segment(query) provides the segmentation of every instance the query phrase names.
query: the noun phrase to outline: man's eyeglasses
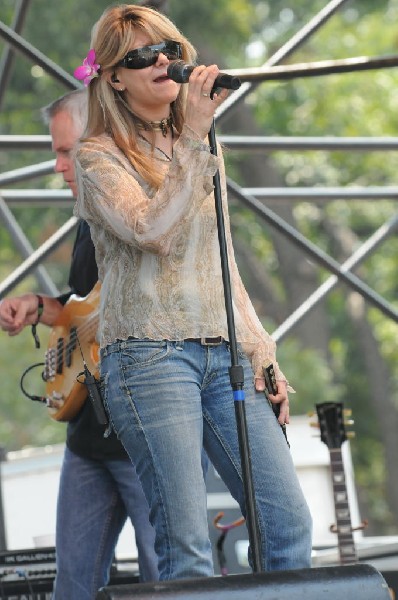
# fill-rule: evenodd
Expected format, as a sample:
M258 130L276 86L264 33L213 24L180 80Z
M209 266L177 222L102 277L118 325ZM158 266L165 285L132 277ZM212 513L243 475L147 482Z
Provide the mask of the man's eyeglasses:
M180 43L172 40L167 40L158 44L146 46L129 51L121 61L115 66L120 66L129 69L142 69L150 66L156 63L160 53L164 54L169 60L176 60L182 58L182 48Z

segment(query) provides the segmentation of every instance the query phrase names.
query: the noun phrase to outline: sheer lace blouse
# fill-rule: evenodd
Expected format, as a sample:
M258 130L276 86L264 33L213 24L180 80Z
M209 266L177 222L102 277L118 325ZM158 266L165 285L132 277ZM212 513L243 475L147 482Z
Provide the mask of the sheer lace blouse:
M218 336L228 337L213 189L213 176L219 167L221 181L236 334L237 339L250 359L255 376L262 377L262 365L268 360L273 361L277 379L285 379L275 359L275 343L260 323L238 273L232 246L227 206L225 173L220 148L217 157L211 154L209 146L201 141L186 125L174 146L172 161L167 161L160 151L154 150L154 159L164 174L163 185L156 191L138 174L110 137L104 134L80 145L76 158L76 175L78 186L78 200L73 211L89 223L96 253L101 289L99 340L101 347L129 337L174 340ZM150 153L152 148L142 139L142 151Z

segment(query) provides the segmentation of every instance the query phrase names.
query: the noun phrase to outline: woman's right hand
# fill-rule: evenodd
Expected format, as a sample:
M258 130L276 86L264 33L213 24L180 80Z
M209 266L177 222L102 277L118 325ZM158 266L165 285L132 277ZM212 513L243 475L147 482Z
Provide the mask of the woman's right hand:
M211 127L215 112L228 95L229 91L223 88L219 92L211 97L211 91L219 72L217 65L213 65L207 66L201 65L196 67L192 72L189 79L185 122L188 126L199 135L201 139L205 139Z
M33 293L28 293L21 296L6 298L0 302L0 328L11 336L18 335L25 327L36 323L38 316L38 296ZM51 326L57 321L64 307L57 298L50 297L43 295L44 310L40 318L40 323Z
M14 336L20 333L26 325L32 324L37 320L38 308L38 300L36 295L32 293L17 297L3 299L0 304L0 326L3 331L7 332L9 336Z

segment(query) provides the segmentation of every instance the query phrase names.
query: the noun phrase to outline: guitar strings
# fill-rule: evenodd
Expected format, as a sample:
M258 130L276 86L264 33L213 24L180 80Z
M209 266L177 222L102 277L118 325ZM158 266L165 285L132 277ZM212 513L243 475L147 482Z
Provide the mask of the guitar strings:
M94 326L96 331L99 315L99 311L97 311L89 317L84 324L76 328L76 335L80 341L84 341L91 335L94 328ZM61 348L58 347L58 344L48 347L48 351L51 350L56 350L55 357L57 364L65 353L74 348L75 341L70 340Z

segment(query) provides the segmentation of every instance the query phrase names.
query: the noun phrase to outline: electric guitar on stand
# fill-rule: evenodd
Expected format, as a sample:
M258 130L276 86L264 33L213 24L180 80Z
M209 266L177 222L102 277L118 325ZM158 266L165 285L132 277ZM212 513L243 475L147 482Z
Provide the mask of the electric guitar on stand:
M46 402L51 418L58 421L69 421L77 415L87 398L87 388L83 381L79 381L79 377L84 371L85 365L93 375L98 375L99 353L99 346L96 340L99 318L100 283L98 281L89 294L82 298L73 294L65 305L51 332L47 350L45 354L45 365L43 373L43 378L46 383Z
M330 530L338 535L338 547L340 562L343 565L357 563L358 558L353 536L353 531L357 529L363 529L367 524L366 520L358 528L352 528L351 519L342 454L342 445L347 439L347 435L345 427L345 416L342 402L324 402L326 403L316 404L316 409L318 417L318 424L320 429L321 439L327 446L329 450L336 520L336 524L331 526Z

